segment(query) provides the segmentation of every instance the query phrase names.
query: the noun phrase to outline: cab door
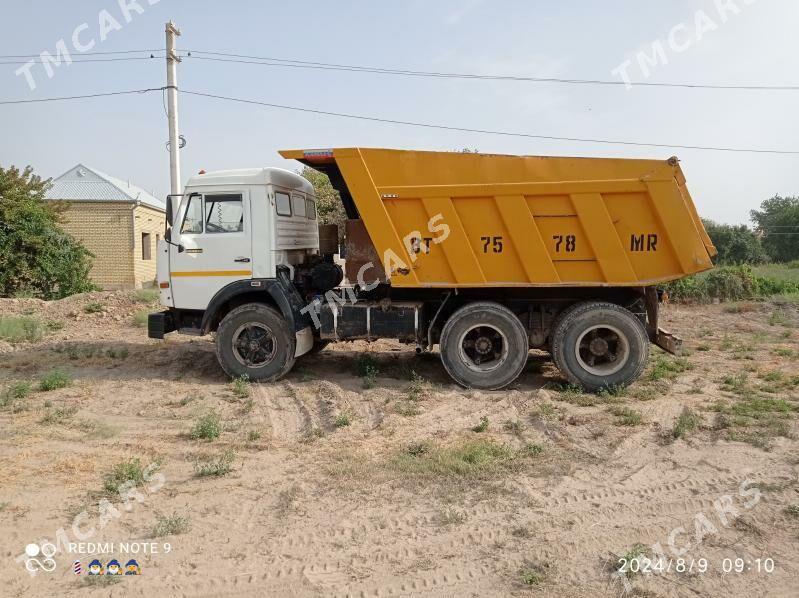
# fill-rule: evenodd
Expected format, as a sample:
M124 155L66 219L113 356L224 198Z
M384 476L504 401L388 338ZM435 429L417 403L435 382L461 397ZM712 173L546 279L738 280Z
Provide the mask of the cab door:
M170 277L174 307L181 309L205 310L216 293L233 282L251 279L253 272L251 234L251 215L249 192L245 190L228 191L222 190L188 194L185 200L186 205L181 211L182 218L176 227L179 232L178 246L170 245Z

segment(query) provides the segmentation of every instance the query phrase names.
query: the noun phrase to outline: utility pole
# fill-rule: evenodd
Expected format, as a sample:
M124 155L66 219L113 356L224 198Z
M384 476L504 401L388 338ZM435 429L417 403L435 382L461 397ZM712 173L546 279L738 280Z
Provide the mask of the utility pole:
M166 25L166 53L168 108L169 138L171 195L177 195L181 193L180 159L180 143L178 121L178 98L177 75L177 66L181 59L177 54L176 45L176 38L182 34L171 20Z

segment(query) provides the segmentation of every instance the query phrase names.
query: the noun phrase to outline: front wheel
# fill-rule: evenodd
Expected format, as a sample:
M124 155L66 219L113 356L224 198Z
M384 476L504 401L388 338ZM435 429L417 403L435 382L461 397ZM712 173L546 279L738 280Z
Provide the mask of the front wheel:
M230 311L221 322L217 331L216 340L217 356L222 369L231 377L247 376L253 381L274 381L286 375L291 369L295 361L296 339L283 317L274 309L266 305L253 303L240 306Z
M558 317L551 334L552 360L571 383L581 386L587 391L592 392L614 387L626 386L635 381L642 373L648 360L649 342L645 328L641 321L628 310L614 304L598 302L587 302L574 305Z
M462 307L448 319L442 331L440 345L442 362L449 375L462 386L483 390L495 390L505 387L517 379L526 365L529 345L526 332L518 317L506 307L493 302L475 302Z

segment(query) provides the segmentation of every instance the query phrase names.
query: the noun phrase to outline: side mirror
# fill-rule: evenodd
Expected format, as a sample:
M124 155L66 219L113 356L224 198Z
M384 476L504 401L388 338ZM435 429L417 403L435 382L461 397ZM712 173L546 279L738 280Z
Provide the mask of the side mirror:
M181 244L179 245L178 246L178 253L183 253L185 250L185 246Z
M173 207L172 196L168 194L166 202L166 221L170 228L173 224L174 215L173 214Z
M167 243L171 243L171 228L167 228L166 232L165 230L164 238Z

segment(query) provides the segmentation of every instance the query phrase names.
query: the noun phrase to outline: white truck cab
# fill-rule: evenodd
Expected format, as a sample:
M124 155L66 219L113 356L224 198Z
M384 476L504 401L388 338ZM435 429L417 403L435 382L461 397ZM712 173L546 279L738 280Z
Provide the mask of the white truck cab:
M299 175L276 167L221 171L201 174L189 179L179 205L175 207L170 243L164 242L159 251L158 268L158 281L161 288L161 302L164 306L185 309L205 310L216 293L230 283L241 280L276 278L276 268L281 265L294 267L305 262L309 255L318 254L319 244L316 204L312 185Z
M316 203L313 187L306 179L289 171L276 168L256 168L201 173L189 180L182 196L168 198L168 232L158 245L157 276L161 304L170 311L151 315L151 336L162 339L164 333L176 330L192 334L203 334L216 329L220 322L213 320L213 313L225 302L239 303L250 293L270 293L270 287L280 286L279 292L271 291L275 309L286 312L286 300L293 304L301 301L291 283L296 269L319 259L319 237ZM303 354L313 347L313 332L307 325L291 331L292 358ZM244 342L258 334L258 330L233 331Z

